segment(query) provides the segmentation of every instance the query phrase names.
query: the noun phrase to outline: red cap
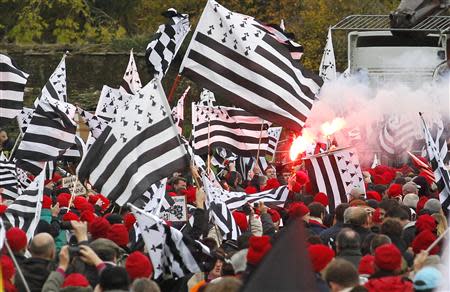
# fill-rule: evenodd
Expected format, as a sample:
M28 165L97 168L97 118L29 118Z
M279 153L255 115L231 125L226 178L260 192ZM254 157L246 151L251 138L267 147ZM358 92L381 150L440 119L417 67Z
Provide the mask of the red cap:
M423 232L421 231L428 230L434 232L437 226L436 220L432 216L428 214L425 214L418 217L416 223L415 222L416 233Z
M380 246L375 249L375 259L374 263L379 269L387 271L393 271L399 269L401 266L402 261L402 257L401 253L397 247L393 244L385 244Z
M49 196L45 195L43 195L42 208L45 209L51 209L52 205L52 200Z
M79 216L74 213L69 211L70 212L68 212L62 216L62 220L65 221L80 221L80 220Z
M329 203L328 197L325 193L321 192L318 192L314 197L313 201L321 204L325 207L327 207Z
M135 216L131 213L128 213L124 216L123 221L124 219L124 224L128 231L129 230L133 227L133 226L136 221L136 220Z
M107 233L107 238L114 242L118 245L121 246L125 246L128 244L129 240L129 236L128 231L125 226L124 224L113 224Z
M271 215L272 221L273 222L275 223L276 222L280 221L281 217L278 211L274 209L269 209L268 208L267 213Z
M246 215L243 213L238 211L234 211L233 213L232 211L232 215L235 220L236 223L239 227L241 231L242 232L243 232L247 231L248 227L248 223Z
M96 217L89 225L89 231L92 235L92 239L94 240L98 238L107 238L107 236L108 232L111 227L110 223L104 218L102 217Z
M69 274L65 279L62 285L62 288L69 287L87 287L89 286L89 282L84 275L83 275L79 273L71 273L73 274Z
M397 197L402 196L402 185L398 184L392 184L387 191L387 193L390 198L394 198Z
M366 194L366 198L368 199L372 199L378 201L379 203L382 199L381 195L378 192L374 191L367 191Z
M375 257L372 255L366 255L362 257L360 262L359 265L358 272L359 274L372 275L374 272L374 263Z
M59 207L68 207L70 201L71 195L68 193L62 193L57 196L57 202L59 203Z
M275 178L270 178L272 179L268 179L266 183L266 186L264 187L264 191L266 190L270 190L276 188L278 188L280 185L279 181Z
M414 252L416 254L420 253L420 251L428 249L428 248L437 238L435 234L429 230L425 229L418 234L413 241L411 245ZM431 255L435 255L439 253L440 249L439 245L437 245L428 253Z
M253 186L250 185L245 188L245 193L248 194L254 194L258 192L256 188Z
M310 258L314 272L321 272L331 261L334 257L335 256L335 252L330 248L329 247L322 244L313 244L308 247L308 250Z
M153 267L149 257L138 251L134 251L136 252L131 253L126 260L125 266L126 270L132 281L137 278L149 278L153 273Z
M272 246L270 242L270 237L266 235L262 236L254 236L250 237L249 242L249 246L247 256L247 262L253 265L258 265L266 254L272 247Z
M16 227L11 227L6 233L6 238L9 245L12 251L15 252L19 251L25 248L26 248L28 242L26 233L21 229Z
M301 218L308 214L310 212L308 207L302 202L294 202L289 206L288 213L290 218L294 218L298 217Z

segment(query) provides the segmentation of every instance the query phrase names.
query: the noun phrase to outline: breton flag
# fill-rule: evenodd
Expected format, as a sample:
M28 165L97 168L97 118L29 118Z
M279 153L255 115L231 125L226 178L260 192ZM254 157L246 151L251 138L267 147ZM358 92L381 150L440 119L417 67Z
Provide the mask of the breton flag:
M289 194L289 190L287 186L282 186L269 190L257 193L251 194L247 194L244 192L230 192L226 190L213 186L209 181L203 178L203 183L208 193L208 198L212 201L218 200L220 202L224 202L227 206L229 210L234 210L241 207L247 203L252 205L258 202L263 202L268 205L283 207Z
M23 105L23 98L25 86L29 75L19 69L11 58L0 53L0 126L9 122L17 116L22 109Z
M42 163L46 161L54 161L75 143L76 124L74 119L76 107L69 103L57 100L44 94L40 99L31 121L14 156L18 159L17 166L36 175L43 169Z
M306 70L297 61L293 60L288 49L277 41L274 36L264 30L261 24L252 17L237 13L231 12L213 0L209 0L204 10L180 68L180 73L215 93L226 97L230 102L263 119L297 131L301 131L310 112L314 101L323 81Z
M364 180L356 151L351 148L341 149L305 158L305 166L310 179L313 192L314 193L322 192L328 195L330 212L337 206L348 201L347 197L353 188L360 188L365 191Z
M33 117L34 109L25 107L24 106L19 114L18 113L17 119L19 127L20 130L22 134L25 132L28 126L31 121L32 117Z
M193 147L196 153L200 155L208 152L209 147L223 147L228 149L234 153L244 156L256 156L259 148L259 155L264 156L267 147L268 137L267 130L271 123L249 113L242 109L222 106L205 106L192 103L193 143Z
M133 95L129 94L118 89L112 88L104 84L96 108L95 115L107 121L109 121L115 117L120 108L124 107L133 96Z
M411 121L411 120L404 116L403 117L395 115L390 117L386 120L384 125L379 135L379 139L380 145L383 151L389 155L394 156L403 154L411 147L413 142L415 138L415 125Z
M63 56L60 62L50 77L46 84L42 89L40 96L35 100L34 105L35 108L38 107L39 100L44 96L48 96L58 101L67 102L67 94L66 71L66 65L65 60L67 53L63 55Z
M326 44L322 58L320 66L320 71L319 76L323 78L324 81L328 81L335 80L337 76L336 73L336 64L334 50L332 41L332 37L331 28L329 28L327 38Z
M279 139L282 131L282 127L270 127L268 130L268 139L267 150L267 154L272 156L273 158L275 155Z
M136 218L140 230L154 268L154 279L158 279L162 275L171 276L175 278L180 278L192 273L204 271L202 259L210 255L210 251L208 247L186 235L184 235L178 230L165 224L164 221L154 215L130 205L132 212Z
M0 189L4 189L2 193L0 193L1 197L1 200L15 200L19 195L21 191L19 183L17 177L16 167L14 162L10 162L4 155L2 151L0 154Z
M134 57L133 50L130 51L130 56L128 64L125 72L123 78L120 88L121 93L127 93L133 95L137 94L138 92L142 87L142 86Z
M29 241L33 238L36 227L40 219L43 195L45 175L43 170L34 180L26 190L10 205L8 207L2 217L4 221L10 222L12 226L17 227L25 231Z
M185 149L170 116L170 110L163 90L159 80L154 79L143 88L135 98L118 113L90 148L80 164L77 171L80 181L88 179L94 188L121 206L128 202L132 202L139 198L152 184L172 174L189 166L189 160Z
M172 109L172 116L174 120L174 123L176 126L180 135L182 135L183 126L184 118L184 101L190 89L190 86L188 86L182 95L179 99L176 106Z
M423 124L423 130L425 139L426 147L429 159L431 166L434 172L435 182L437 186L439 194L439 199L441 203L443 209L450 209L450 183L449 179L450 179L449 173L446 167L440 154L439 149L436 144L432 137L430 132L421 113L420 114Z
M150 74L160 79L164 76L182 43L184 39L190 30L189 17L187 14L180 14L175 9L171 8L162 14L170 20L167 23L159 26L158 30L148 45L146 51L146 60Z

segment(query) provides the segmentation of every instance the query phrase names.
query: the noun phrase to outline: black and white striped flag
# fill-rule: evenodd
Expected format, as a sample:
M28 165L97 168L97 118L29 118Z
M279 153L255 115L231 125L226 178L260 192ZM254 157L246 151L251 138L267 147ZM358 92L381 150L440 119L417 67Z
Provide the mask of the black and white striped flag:
M162 275L171 276L176 278L180 278L186 275L203 271L204 267L201 259L210 255L209 248L197 241L181 233L181 231L167 225L160 219L154 215L130 205L133 213L136 218L137 222L154 268L154 279L158 279Z
M6 210L4 215L2 215L3 220L10 222L12 226L20 228L26 232L29 241L33 238L35 229L40 219L43 195L45 177L44 176L44 172L41 172L30 185Z
M162 79L169 67L184 39L190 30L189 17L187 14L180 14L175 9L171 8L162 14L170 20L167 23L159 26L158 30L147 46L146 51L146 60L149 72L153 76Z
M426 148L428 156L432 169L434 172L435 182L437 186L439 194L439 199L441 203L443 209L450 209L450 176L441 156L440 155L440 150L436 144L423 118L422 114L420 114L423 124L423 131L426 144Z
M263 202L269 205L275 205L281 207L283 207L287 198L289 194L289 190L287 186L282 186L269 190L253 194L247 194L244 192L230 192L220 188L215 187L206 179L202 178L203 185L205 186L205 192L208 192L208 197L211 201L216 200L224 202L227 206L229 210L234 210L241 207L247 203L252 205L257 202Z
M17 116L22 109L23 105L23 98L25 86L29 75L19 69L11 58L0 53L0 126L9 122Z
M159 80L154 79L138 92L140 93L133 100L118 113L90 148L77 169L80 181L88 179L95 189L105 195L112 201L122 206L126 203L135 201L147 190L149 186L163 178L170 176L174 172L188 167L189 161L185 147L181 142L177 131L170 116L170 110L166 98Z
M138 92L142 87L142 86L134 57L133 50L131 50L130 53L129 63L128 64L125 72L123 78L121 85L119 90L124 94L126 93L134 95L138 93Z
M268 130L268 139L267 150L267 154L272 156L273 158L275 155L279 139L282 131L282 127L270 127Z
M401 116L392 116L387 119L379 135L379 140L381 148L385 153L392 156L406 154L406 150L409 150L415 138L415 126L407 117Z
M74 120L76 107L66 102L56 100L49 96L42 96L39 100L38 106L34 112L32 119L15 154L15 158L18 158L17 166L36 175L42 170L42 163L46 161L54 161L73 145L75 141L76 124Z
M188 86L182 95L177 102L177 104L172 110L172 116L174 120L174 122L177 127L179 134L182 135L184 120L184 101L190 89L190 86Z
M193 143L193 148L196 154L206 154L211 147L224 147L236 154L244 156L256 156L259 148L260 155L264 157L267 146L268 138L267 130L270 126L270 122L265 122L259 117L250 114L244 110L236 108L217 106L205 106L192 103Z
M0 189L3 189L3 191L0 195L2 200L14 200L18 197L21 192L20 186L17 177L16 167L14 162L10 162L1 152L0 155Z
M66 66L65 59L68 54L64 54L60 62L50 77L46 84L42 89L40 96L36 99L34 103L34 107L37 108L40 99L44 96L48 96L58 101L67 102L67 94L66 71Z
M313 192L314 193L322 192L328 195L330 212L337 206L348 201L347 197L353 188L359 188L365 191L365 186L362 173L357 154L355 150L351 148L349 149L341 149L305 158L305 166L309 176Z
M229 11L215 1L209 0L204 10L180 68L180 73L196 82L201 86L225 97L235 105L240 107L253 114L287 128L301 132L317 94L323 82L320 77L309 72L302 67L298 61L293 60L288 49L276 40L274 36L260 28L261 24L252 17Z

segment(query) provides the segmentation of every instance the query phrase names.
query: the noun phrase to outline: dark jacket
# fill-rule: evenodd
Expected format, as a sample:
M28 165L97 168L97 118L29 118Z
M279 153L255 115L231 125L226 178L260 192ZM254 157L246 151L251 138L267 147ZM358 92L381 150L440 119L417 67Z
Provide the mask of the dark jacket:
M51 261L43 259L37 258L29 258L24 260L20 267L31 292L40 292L49 275L54 269L54 265ZM25 288L17 272L15 278L16 287L19 292L26 292Z
M362 255L361 251L358 249L345 249L341 251L340 251L336 257L337 258L345 259L346 260L352 263L355 267L357 270L359 267L359 265Z
M330 245L334 248L337 235L342 229L344 227L344 223L342 222L337 222L337 223L329 228L324 230L320 233L320 237L323 243L326 244L332 244Z

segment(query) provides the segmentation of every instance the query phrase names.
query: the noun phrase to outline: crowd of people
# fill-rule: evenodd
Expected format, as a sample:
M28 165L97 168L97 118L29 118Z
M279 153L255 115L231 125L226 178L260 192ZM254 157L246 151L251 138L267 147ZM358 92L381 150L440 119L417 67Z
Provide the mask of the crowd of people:
M191 173L170 178L166 188L169 196L184 195L191 207L189 213L194 219L192 225L187 224L182 230L183 234L200 241L210 248L211 256L204 262L204 272L192 274L178 279L165 277L153 278L154 267L141 236L137 236L134 226L136 219L127 207L120 208L101 194L89 189L85 195L73 197L69 190L61 186L62 174L55 172L52 180L46 180L41 215L32 239L22 229L6 225L6 241L14 256L7 253L5 247L1 260L3 286L6 292L21 291L50 291L238 291L243 288L260 266L267 265L282 269L294 269L298 267L278 267L276 262L268 262L264 260L284 232L295 222L301 222L309 262L298 264L311 270L315 285L309 291L434 291L444 281L440 267L444 241L434 242L448 229L447 220L437 195L435 184L408 165L398 169L381 165L363 172L366 189L354 188L349 195L349 201L332 207L326 194L313 192L307 174L299 167L295 169L284 168L278 169L272 165L263 171L256 168L250 181L245 181L230 163L219 179L223 189L251 194L285 185L289 185L290 193L284 207L268 206L262 203L247 205L232 212L233 217L241 232L237 240L225 240L211 222L205 203L206 195L201 187L196 188ZM4 200L0 212L4 213L9 202ZM285 291L281 282L278 291ZM15 259L20 269L13 264Z

